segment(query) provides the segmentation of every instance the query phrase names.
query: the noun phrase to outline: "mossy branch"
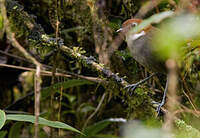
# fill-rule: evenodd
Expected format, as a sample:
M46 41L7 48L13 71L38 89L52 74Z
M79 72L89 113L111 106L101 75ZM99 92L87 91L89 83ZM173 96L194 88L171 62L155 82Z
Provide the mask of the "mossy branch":
M129 84L125 80L114 73L110 70L104 67L105 66L94 61L91 57L87 57L68 47L64 45L63 40L59 38L54 38L50 37L46 34L45 34L44 30L40 25L35 22L34 17L30 16L28 13L23 10L23 6L22 6L16 2L15 1L7 0L7 10L12 29L16 34L17 39L18 38L23 38L26 45L29 46L34 46L38 48L47 47L53 47L54 49L58 48L62 51L67 55L75 59L83 64L84 66L89 67L103 75L105 75L107 79L116 81L119 84L124 87Z

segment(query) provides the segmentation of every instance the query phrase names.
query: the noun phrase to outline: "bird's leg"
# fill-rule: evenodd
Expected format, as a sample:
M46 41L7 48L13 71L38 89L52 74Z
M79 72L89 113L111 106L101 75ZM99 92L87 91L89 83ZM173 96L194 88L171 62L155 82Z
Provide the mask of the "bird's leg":
M169 80L167 76L167 81L165 87L164 93L161 103L159 103L157 109L156 110L159 116L161 108L165 103L166 95L168 90L168 86Z
M134 84L127 85L125 88L128 88L128 90L130 93L131 96L133 91L134 93L134 91L138 86L151 78L157 74L158 73L154 73L152 74L146 78Z

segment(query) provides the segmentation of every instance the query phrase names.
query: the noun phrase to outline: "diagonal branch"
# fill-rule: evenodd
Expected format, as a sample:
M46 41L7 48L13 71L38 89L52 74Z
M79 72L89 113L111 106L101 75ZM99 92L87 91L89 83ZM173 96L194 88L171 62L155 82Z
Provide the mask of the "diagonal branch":
M41 80L40 75L41 64L24 49L18 42L15 37L15 34L11 31L9 21L7 17L7 14L5 6L5 0L0 0L0 6L1 12L3 19L4 23L4 27L7 35L7 38L15 48L16 48L28 59L33 62L36 66L35 83L35 90L34 88L35 94L35 136L33 137L38 138L38 133L39 129L38 125L39 125L38 121L40 112L40 84Z
M118 74L113 73L110 69L106 68L103 64L100 64L96 62L91 57L87 57L81 54L76 50L70 48L64 45L63 40L59 38L54 38L50 37L46 34L45 33L42 27L35 22L35 20L24 11L22 6L14 1L8 0L7 1L7 11L10 15L9 20L12 22L13 28L18 29L16 32L17 33L19 32L24 35L23 38L25 38L29 41L25 41L26 44L29 45L37 47L51 47L55 50L57 48L59 48L62 52L71 57L82 63L85 67L91 68L92 70L96 71L101 74L105 77L110 80L113 80L123 87L124 87L129 84L122 78L118 76ZM23 18L24 22L19 21L22 17ZM18 27L23 25L23 28ZM15 17L18 16L18 18L12 18Z

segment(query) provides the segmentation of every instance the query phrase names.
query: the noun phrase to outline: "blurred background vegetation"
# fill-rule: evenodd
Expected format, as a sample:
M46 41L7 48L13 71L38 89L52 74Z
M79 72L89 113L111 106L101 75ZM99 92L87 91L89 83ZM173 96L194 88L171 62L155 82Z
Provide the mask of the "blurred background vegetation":
M200 2L197 0L14 0L6 0L6 6L7 14L11 28L14 33L17 40L31 55L41 63L47 65L45 69L53 73L49 75L42 75L40 109L41 116L49 120L63 122L83 132L85 136L61 129L55 129L45 126L40 126L39 137L50 137L54 138L61 137L113 138L117 137L138 138L158 138L162 137L163 133L161 128L166 120L164 118L165 114L164 110L157 118L157 113L152 101L161 102L166 79L166 76L161 74L148 81L136 89L132 95L111 76L107 76L96 69L91 68L89 62L95 62L106 69L102 71L111 71L130 83L134 83L150 75L148 71L134 60L131 56L126 44L116 31L126 19L137 17L137 18L147 19L151 16L169 10L174 11L174 16L159 23L154 25L164 30L162 34L158 34L155 38L155 42L161 49L161 58L178 57L178 75L179 76L177 94L179 98L179 104L176 108L174 126L172 130L174 137L197 138L200 136L200 121L199 117L200 99L200 65L199 12ZM20 69L5 67L0 67L0 108L7 113L34 114L34 72L24 69ZM10 42L6 37L5 28L1 14L0 15L0 64L14 65L21 67L34 68L35 66L20 53ZM0 132L0 136L5 137L33 137L34 125L23 122L7 121ZM84 60L72 56L59 49L59 44L63 44L76 52L88 57L88 62L81 62ZM53 44L48 44L41 39L40 34L45 34ZM67 74L72 73L72 77L67 77L63 75L56 76L55 72L59 72ZM96 82L99 79L103 80L106 84ZM167 45L173 46L172 48L162 49ZM94 81L89 80L85 77L93 77ZM184 49L185 51L181 53L178 49Z

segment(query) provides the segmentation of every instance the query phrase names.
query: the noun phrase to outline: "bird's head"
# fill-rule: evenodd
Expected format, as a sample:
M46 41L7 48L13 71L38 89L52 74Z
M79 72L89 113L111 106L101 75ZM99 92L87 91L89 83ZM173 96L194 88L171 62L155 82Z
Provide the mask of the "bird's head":
M131 19L129 19L125 21L122 25L122 28L118 29L117 32L121 32L126 35L127 38L127 34L130 36L131 35L131 39L134 40L139 38L140 37L145 35L152 27L151 25L136 33L128 34L128 32L133 28L140 24L142 21L141 19L133 18Z

